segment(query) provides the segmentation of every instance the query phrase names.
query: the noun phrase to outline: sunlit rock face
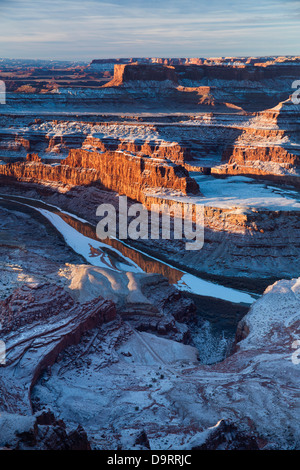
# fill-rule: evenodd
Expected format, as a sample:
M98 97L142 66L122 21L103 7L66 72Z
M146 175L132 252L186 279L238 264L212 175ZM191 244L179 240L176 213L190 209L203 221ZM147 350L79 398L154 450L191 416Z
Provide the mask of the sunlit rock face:
M18 80L8 80L7 108L1 108L0 125L0 416L0 447L12 449L212 449L299 449L299 262L299 124L299 107L292 98L292 81L299 79L299 58L206 58L94 60L89 66L62 66L55 80L39 79L52 70L30 67L13 67ZM118 195L127 195L129 206L139 201L148 209L153 203L204 208L204 247L196 252L185 250L185 240L139 240L120 248L118 239L103 245L95 235L97 206L102 203L111 204L118 213ZM225 322L230 323L230 337L222 329ZM9 65L3 65L9 75Z
M74 186L88 185L92 183L98 183L101 187L117 191L141 202L145 200L144 193L145 189L161 187L177 191L182 194L199 194L200 190L197 184L183 167L173 164L156 162L150 158L145 158L121 152L92 153L85 150L71 150L69 155L63 164L56 166L46 165L42 163L18 163L2 165L0 171L3 176L10 177L18 180L32 182L53 182L66 184Z
M227 174L239 174L250 175L256 177L263 177L267 179L288 184L293 184L299 188L300 149L299 151L299 134L298 130L300 121L300 111L299 104L295 104L291 96L288 100L280 103L275 107L256 114L233 144L223 151L222 164L212 169L212 173L216 175Z

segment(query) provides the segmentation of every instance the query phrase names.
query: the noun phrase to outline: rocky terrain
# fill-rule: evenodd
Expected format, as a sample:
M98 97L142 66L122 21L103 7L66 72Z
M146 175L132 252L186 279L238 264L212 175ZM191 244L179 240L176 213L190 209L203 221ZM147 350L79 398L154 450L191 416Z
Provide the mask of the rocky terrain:
M293 84L300 76L299 57L242 58L166 58L96 59L89 64L0 61L0 79L6 82L8 92L6 104L0 107L0 339L6 350L0 354L0 447L12 449L253 449L299 449L297 348L299 334L300 110L293 96ZM101 203L112 204L119 216L118 195L127 196L129 207L140 201L149 210L153 203L169 207L176 203L183 209L192 205L191 219L195 222L196 209L202 208L204 216L204 244L201 250L185 250L185 239L100 240L96 237L97 208ZM171 236L176 222L171 220Z
M234 144L223 152L222 159L224 163L212 169L212 174L241 174L255 176L263 176L268 179L289 184L293 184L298 187L299 167L300 163L299 144L299 117L300 109L299 104L294 104L291 98L272 108L259 113L254 117L249 127L245 128Z
M69 155L63 164L54 166L44 164L39 162L37 156L28 154L27 163L20 163L8 164L1 166L1 174L6 177L30 182L51 181L77 186L88 185L95 182L105 188L120 192L133 199L144 202L144 188L157 188L162 187L176 191L181 194L196 194L200 192L197 184L188 174L187 170L178 165L167 162L158 162L146 157L139 157L124 152L93 152L75 149L70 151ZM111 172L112 162L114 170Z
M84 428L87 438L77 438L81 446L89 444L94 449L136 449L142 429L147 438L143 441L152 449L282 449L297 448L299 444L299 431L296 411L299 407L298 386L299 376L297 364L293 360L293 344L299 333L299 280L282 281L269 288L261 299L255 303L239 325L236 341L236 352L216 366L203 366L197 362L197 350L193 347L133 329L130 323L115 315L113 304L98 298L82 304L74 304L74 300L60 289L46 284L30 287L21 287L1 304L2 337L7 341L7 364L2 370L1 397L1 440L3 447L23 448L22 434L39 418L41 410L49 408L73 429L79 425ZM62 313L57 307L62 295L65 308ZM42 429L38 425L38 430L31 434L40 436ZM33 438L26 446L38 446ZM39 302L43 302L43 315L38 307ZM39 377L38 371L42 366L45 372Z

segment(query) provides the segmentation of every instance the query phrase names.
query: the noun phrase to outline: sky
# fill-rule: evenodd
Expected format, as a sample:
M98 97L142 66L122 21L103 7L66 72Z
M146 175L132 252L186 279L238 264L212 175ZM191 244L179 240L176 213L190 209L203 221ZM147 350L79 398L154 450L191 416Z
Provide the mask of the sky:
M207 0L106 0L43 0L0 0L0 57L7 58L75 60L89 61L98 58L137 57L197 57L291 55L300 55L300 0Z

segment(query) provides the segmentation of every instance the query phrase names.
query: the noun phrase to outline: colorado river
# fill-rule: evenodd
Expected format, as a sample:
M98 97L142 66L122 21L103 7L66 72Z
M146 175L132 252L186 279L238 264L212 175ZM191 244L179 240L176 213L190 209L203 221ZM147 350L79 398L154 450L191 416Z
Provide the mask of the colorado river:
M16 213L25 212L38 217L41 223L54 229L69 248L81 258L82 262L112 270L123 271L154 273L162 274L186 296L191 297L196 304L199 322L191 326L193 340L198 349L203 363L215 363L225 358L234 340L237 323L247 312L250 305L255 299L256 295L211 282L177 268L139 251L116 239L99 240L96 234L95 227L82 218L62 210L58 207L33 199L16 196L0 195L0 204L10 211Z
M55 206L47 204L38 200L16 196L9 196L0 194L0 198L5 201L21 206L27 207L38 212L48 220L62 236L67 244L77 253L81 255L88 263L93 265L98 266L125 271L137 271L154 273L159 273L167 277L170 283L174 285L180 290L199 296L211 297L229 302L238 304L251 305L257 297L257 295L241 291L205 280L197 276L178 269L169 264L161 261L127 245L127 244L116 239L111 239L99 240L96 234L96 229L87 221L61 209Z

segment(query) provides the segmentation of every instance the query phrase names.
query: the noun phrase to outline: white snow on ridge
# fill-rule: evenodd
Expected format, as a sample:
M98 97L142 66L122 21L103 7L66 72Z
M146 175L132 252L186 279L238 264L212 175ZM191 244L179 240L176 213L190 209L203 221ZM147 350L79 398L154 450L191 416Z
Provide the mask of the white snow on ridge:
M244 207L274 210L300 210L300 196L299 192L295 191L292 198L290 192L286 193L284 188L273 188L275 187L264 183L259 183L250 178L239 176L233 176L225 179L221 179L210 177L203 177L199 176L194 179L199 183L201 190L205 197L205 205L208 206L212 205L230 207Z
M133 330L132 336L118 349L118 353L122 361L142 365L165 365L183 361L187 361L197 363L198 359L198 350L194 347L164 338L159 337L147 332L140 332ZM126 353L129 349L131 351L131 355L127 358Z
M291 346L293 341L299 339L299 323L300 301L300 278L295 278L291 280L281 280L270 286L266 289L263 296L256 302L252 306L244 320L250 332L248 336L240 343L240 348L245 349L256 348L259 341L263 342L266 338L271 337L276 339L273 334L275 329L279 332L290 329L291 341ZM296 326L298 323L298 328L291 328L292 325Z
M198 183L203 196L180 196L174 192L163 192L158 189L155 191L149 191L148 195L174 200L174 202L182 202L192 204L197 204L209 207L214 207L245 211L253 209L280 211L300 210L300 193L297 191L285 190L285 188L275 187L275 185L258 182L250 178L242 176L235 176L223 178L218 178L190 172L190 176L194 178Z

